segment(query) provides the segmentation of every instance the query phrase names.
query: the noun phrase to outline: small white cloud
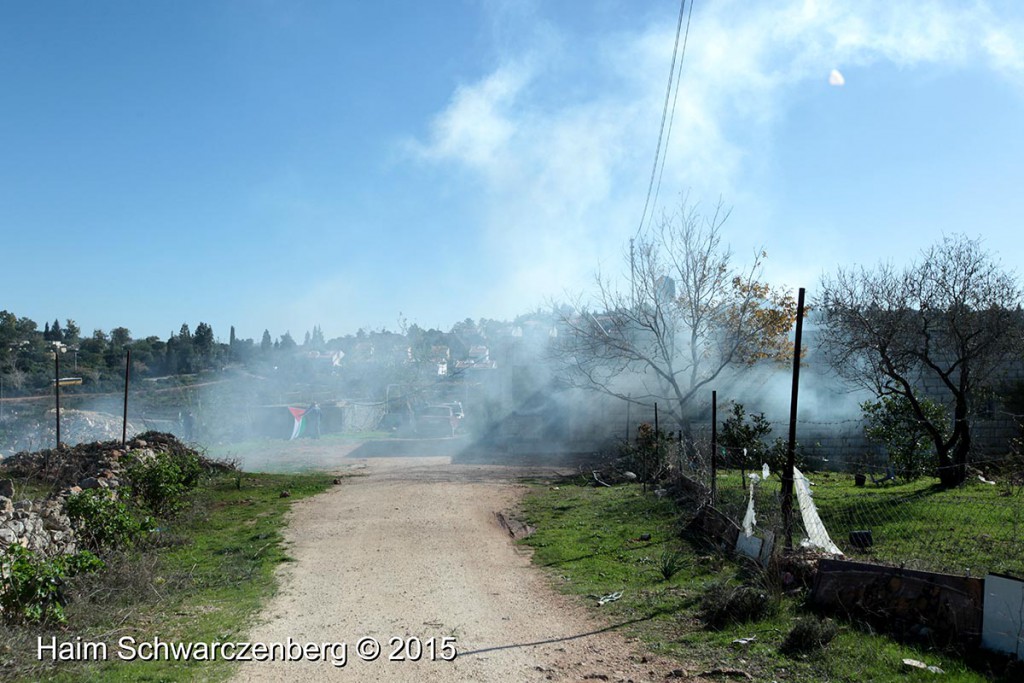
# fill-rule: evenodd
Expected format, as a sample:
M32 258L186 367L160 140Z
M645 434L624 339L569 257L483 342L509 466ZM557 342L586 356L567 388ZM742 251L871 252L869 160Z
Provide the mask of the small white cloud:
M841 72L836 69L832 69L829 75L829 84L832 86L843 86L845 83L845 79Z
M527 69L513 63L498 70L479 83L459 87L454 94L450 106L433 121L431 143L418 149L425 158L444 159L458 159L473 167L486 170L501 158L499 152L505 149L516 132L518 121L513 114L516 99L531 77Z

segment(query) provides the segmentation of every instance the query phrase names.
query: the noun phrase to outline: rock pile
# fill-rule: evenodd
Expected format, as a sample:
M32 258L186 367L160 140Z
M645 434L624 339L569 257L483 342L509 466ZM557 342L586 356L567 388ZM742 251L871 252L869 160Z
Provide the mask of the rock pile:
M64 497L54 498L39 501L23 500L13 502L14 493L12 480L0 480L0 494L7 493L11 495L0 495L0 549L15 543L20 543L29 549L46 555L69 554L77 552L76 539L70 521L64 511Z
M67 497L88 488L119 489L124 476L122 460L129 452L143 460L154 456L156 452L166 452L172 455L197 455L205 469L226 469L225 465L207 459L181 443L174 435L157 432L147 432L134 438L124 446L118 441L84 443L73 447L18 453L0 462L0 550L15 542L46 555L73 553L76 549L75 533L65 511ZM14 480L21 478L53 486L53 493L43 500L15 500Z
M130 451L144 459L159 451L175 455L196 454L193 450L182 444L174 435L157 432L145 432L132 439L122 446L119 440L113 441L84 443L71 447L17 453L2 461L0 468L5 475L15 478L24 478L51 484L57 489L73 486L115 488L119 485L122 467L121 460ZM216 467L216 463L201 457L202 464L206 467Z

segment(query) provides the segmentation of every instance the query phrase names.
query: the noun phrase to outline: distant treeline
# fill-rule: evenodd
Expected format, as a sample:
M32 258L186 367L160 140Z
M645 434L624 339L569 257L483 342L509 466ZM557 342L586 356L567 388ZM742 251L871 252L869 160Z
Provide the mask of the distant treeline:
M129 328L97 329L85 337L73 318L44 323L42 330L36 321L0 310L0 377L4 397L38 395L53 387L55 352L60 358L60 376L81 378L81 385L67 388L71 392L115 391L123 382L126 351L131 350L133 378L171 377L219 371L229 366L243 367L255 372L281 372L309 377L339 374L341 368L362 394L375 392L381 382L406 382L425 377L440 379L456 376L455 364L479 349L509 337L523 320L552 319L551 314L539 312L521 317L512 323L485 319L475 322L469 318L454 325L450 330L424 329L400 319L400 332L360 330L356 333L326 341L319 325L306 332L301 345L287 331L275 338L265 329L260 340L238 338L232 325L226 342L219 340L210 324L200 321L193 331L187 322L165 339L154 335L135 340ZM449 366L453 372L439 372L439 366Z

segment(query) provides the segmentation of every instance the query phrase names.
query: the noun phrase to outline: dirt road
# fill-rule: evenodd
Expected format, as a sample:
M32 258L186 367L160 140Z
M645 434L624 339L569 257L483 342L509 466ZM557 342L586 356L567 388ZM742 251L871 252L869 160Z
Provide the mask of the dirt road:
M530 564L529 557L496 522L495 512L510 509L525 488L516 481L526 471L497 466L455 465L447 458L375 458L342 462L353 476L325 493L294 505L286 535L294 561L283 568L282 588L247 639L256 643L345 643L345 650L332 645L321 661L252 662L241 665L236 681L346 680L351 681L637 681L660 680L679 665L661 661L642 661L624 636L588 615L577 600L554 592L543 572ZM358 642L369 637L382 645L381 657L375 662L362 661L355 651ZM444 661L453 646L458 653L453 661ZM405 661L388 659L396 648Z

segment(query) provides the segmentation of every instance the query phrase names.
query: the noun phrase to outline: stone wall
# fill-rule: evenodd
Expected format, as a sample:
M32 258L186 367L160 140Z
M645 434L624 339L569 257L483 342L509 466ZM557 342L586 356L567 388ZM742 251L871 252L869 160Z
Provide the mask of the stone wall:
M11 480L1 480L0 485L0 551L13 544L19 544L47 556L75 553L77 549L77 540L64 509L65 495L45 500L25 500L11 501L15 494Z
M68 497L89 488L118 489L124 476L122 460L128 453L142 461L155 457L157 450L172 453L196 453L169 434L149 432L146 439L136 437L123 446L117 441L87 443L68 448L19 453L1 462L2 472L0 480L0 551L13 544L19 544L48 556L75 553L78 549L77 538L64 508ZM58 493L45 499L30 500L16 494L15 481L20 478L49 483Z

